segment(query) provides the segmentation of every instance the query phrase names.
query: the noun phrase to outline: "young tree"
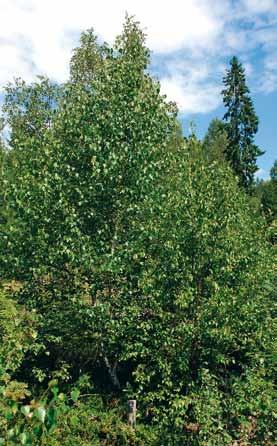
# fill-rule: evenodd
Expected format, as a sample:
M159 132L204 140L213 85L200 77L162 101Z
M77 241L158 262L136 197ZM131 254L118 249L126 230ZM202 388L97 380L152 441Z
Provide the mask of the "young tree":
M145 197L168 169L167 156L167 145L176 126L175 108L161 96L159 84L151 79L145 70L149 61L149 51L145 46L145 37L134 20L126 19L123 34L117 38L114 48L98 44L90 31L81 37L81 46L75 50L71 64L71 79L65 88L59 108L55 114L48 108L38 107L38 129L30 134L29 115L33 126L33 116L37 117L37 106L26 112L25 95L22 105L22 95L14 96L14 102L9 100L12 131L12 136L16 134L16 147L25 147L25 156L20 165L20 173L10 185L10 206L21 220L21 227L16 234L9 231L4 238L5 261L8 266L10 247L17 245L17 260L12 256L12 266L18 265L22 274L45 264L60 268L66 264L83 265L101 265L102 271L105 264L111 269L111 262L120 261L124 252L122 247L130 238L130 234ZM27 89L27 98L40 97L39 105L46 95L40 95L41 90L35 85ZM48 123L50 118L52 124L45 129L45 117ZM88 51L91 51L91 63L88 63ZM97 60L97 69L92 60ZM17 231L14 225L12 231Z
M256 163L257 157L264 153L254 142L254 136L257 132L258 128L258 118L255 112L249 89L246 84L245 71L242 65L238 60L237 57L233 57L230 62L230 68L223 79L225 87L222 92L223 98L223 102L227 110L223 118L227 124L226 128L228 137L228 143L225 151L227 160L230 161L232 167L239 180L240 185L249 191L254 179L254 174L258 168Z
M218 161L222 163L226 162L226 156L225 152L227 147L228 141L226 126L220 119L215 118L210 123L206 134L203 141L204 156L206 157L208 161Z

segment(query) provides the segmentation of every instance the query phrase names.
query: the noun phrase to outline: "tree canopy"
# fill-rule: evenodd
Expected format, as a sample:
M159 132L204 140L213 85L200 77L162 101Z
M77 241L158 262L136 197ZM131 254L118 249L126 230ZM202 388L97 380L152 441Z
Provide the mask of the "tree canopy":
M273 302L275 279L273 265L274 253L263 218L253 219L248 197L240 187L229 164L213 155L222 152L222 141L226 141L225 126L216 121L211 125L206 142L207 152L194 136L184 141L177 118L177 107L160 94L160 85L147 71L150 55L140 25L132 18L127 17L122 33L112 46L99 43L92 30L82 33L80 45L73 51L69 81L58 87L43 77L30 86L19 80L7 89L4 115L11 128L9 162L4 165L2 183L6 218L1 225L0 250L1 284L0 345L0 387L0 444L80 445L191 446L230 445L234 444L273 445L274 401L273 387L274 361L272 355L274 339ZM129 398L138 400L138 423L135 430L126 425L125 404ZM251 140L251 136L238 144L245 157Z

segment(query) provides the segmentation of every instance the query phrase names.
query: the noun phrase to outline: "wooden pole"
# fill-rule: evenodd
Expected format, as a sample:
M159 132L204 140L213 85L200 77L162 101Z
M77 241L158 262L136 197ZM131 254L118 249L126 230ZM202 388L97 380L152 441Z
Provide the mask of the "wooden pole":
M132 399L134 400L128 400L128 424L132 427L134 427L136 423L136 411L137 409L136 404L136 400Z

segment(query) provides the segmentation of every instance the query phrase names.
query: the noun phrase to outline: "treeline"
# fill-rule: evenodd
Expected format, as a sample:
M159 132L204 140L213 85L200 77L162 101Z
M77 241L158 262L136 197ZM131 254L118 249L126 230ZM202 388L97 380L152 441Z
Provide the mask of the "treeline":
M199 141L194 134L184 139L177 118L177 107L161 95L159 83L148 74L149 52L145 45L145 36L133 19L127 18L122 32L112 47L99 43L92 31L83 32L79 47L74 50L70 65L70 80L63 85L56 85L42 77L30 85L19 79L7 87L3 115L10 130L9 148L1 150L1 212L0 263L1 273L0 350L0 444L85 446L92 445L180 446L186 444L193 446L274 445L274 280L274 206L268 205L265 219L259 205L253 203L254 174L257 169L256 160L262 151L253 143L258 122L245 81L243 69L235 57L226 76L223 96L227 111L224 120L212 122L204 141ZM136 429L127 424L126 401L136 398L138 407ZM276 188L274 169L271 182Z

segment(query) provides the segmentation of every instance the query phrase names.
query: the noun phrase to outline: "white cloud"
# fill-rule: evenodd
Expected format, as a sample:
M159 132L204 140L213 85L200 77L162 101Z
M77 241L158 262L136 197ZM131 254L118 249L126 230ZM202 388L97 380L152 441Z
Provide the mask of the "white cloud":
M260 14L258 13L263 13L272 12L277 10L277 7L276 0L244 0L244 5L249 13Z
M262 77L260 83L260 90L266 93L270 93L277 90L277 50L276 53L271 53L271 55L266 57L264 62L264 66L265 76Z
M167 95L168 99L176 102L181 113L191 114L192 113L206 113L215 109L220 103L220 88L218 85L210 84L206 84L200 85L196 82L188 83L180 76L161 79L161 92Z
M268 83L261 86L265 91L271 88L276 89L274 78L276 71L275 65L269 66L267 61L268 51L277 48L276 37L277 0L238 0L234 3L230 0L173 0L169 2L138 0L97 1L93 0L0 0L0 86L16 77L20 76L29 81L37 74L44 74L58 81L64 81L68 75L68 65L72 49L76 44L76 34L85 29L92 27L101 38L109 42L120 32L126 10L130 14L134 14L145 28L148 35L147 42L153 52L165 60L170 55L175 54L175 62L165 69L161 76L162 89L167 93L170 99L175 99L183 112L206 112L216 108L219 102L218 95L224 58L236 53L243 54L259 45L263 46L265 54L264 70L269 76ZM185 58L190 65L190 70L185 70L182 65ZM251 67L250 61L246 55L243 61ZM248 23L249 27L240 27L241 22ZM211 72L217 74L211 79Z
M13 38L14 30L19 34L32 43L32 53L30 54L38 71L53 76L59 80L64 79L66 73L61 65L66 63L70 56L71 45L64 45L64 34L69 31L82 30L93 26L98 34L104 39L111 42L120 31L126 11L136 16L147 30L148 36L148 43L153 51L160 52L170 52L185 47L203 46L203 40L207 46L216 38L220 30L221 24L219 19L207 9L206 2L199 0L189 0L185 2L178 0L172 0L170 4L166 2L129 0L106 1L82 0L75 1L61 0L30 0L26 2L13 0L1 0L0 7L1 24L0 35L7 39Z
M28 81L30 81L32 78L30 71L30 66L24 58L24 56L21 51L17 46L10 44L2 44L0 47L0 60L3 60L4 62L1 67L0 72L0 84L8 83L6 82L11 79L11 74L13 74L13 77L18 77L19 75Z
M211 111L219 105L220 101L220 95L221 85L214 77L214 67L206 60L200 60L191 58L187 58L185 61L175 60L167 62L167 74L161 78L161 92L167 95L168 99L176 102L180 111L185 114L198 113L206 113Z

